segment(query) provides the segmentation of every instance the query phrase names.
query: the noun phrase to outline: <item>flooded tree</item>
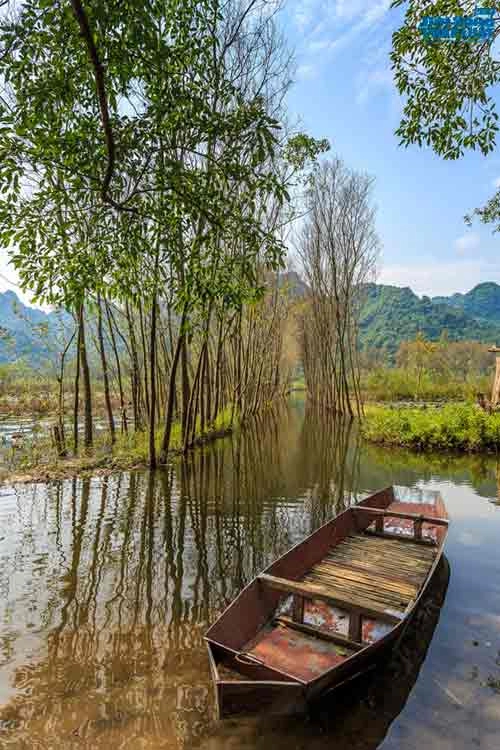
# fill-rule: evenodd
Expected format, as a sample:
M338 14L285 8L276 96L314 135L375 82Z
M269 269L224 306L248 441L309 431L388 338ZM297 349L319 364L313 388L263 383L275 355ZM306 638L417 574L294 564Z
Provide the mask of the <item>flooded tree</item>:
M69 310L77 320L74 378L73 445L78 451L80 400L83 404L84 448L93 446L96 383L103 392L111 444L116 440L115 412L118 408L122 433L146 431L150 466L165 462L175 434L176 446L188 450L199 438L259 411L284 389L280 370L285 306L276 281L285 253L282 228L294 210L290 197L299 175L328 145L288 129L284 98L291 80L290 58L276 21L276 9L255 1L179 0L165 5L150 1L130 4L73 1L66 6L31 0L2 3L0 19L1 145L0 174L0 244L9 248L23 285L35 292L36 300Z
M327 409L351 415L360 414L362 410L359 377L357 342L359 308L364 284L373 272L380 243L375 230L375 211L371 201L372 177L350 170L341 159L337 158L322 164L314 175L306 197L307 214L298 239L298 249L309 290L309 296L299 315L299 333L305 378L310 398L324 405Z

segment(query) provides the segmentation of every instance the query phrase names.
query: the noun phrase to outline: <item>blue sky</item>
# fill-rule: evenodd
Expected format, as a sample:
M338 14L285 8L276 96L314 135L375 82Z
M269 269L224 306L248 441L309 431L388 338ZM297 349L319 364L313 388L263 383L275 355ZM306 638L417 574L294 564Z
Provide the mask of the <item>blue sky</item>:
M469 230L463 222L463 215L485 202L500 182L500 138L497 152L486 158L473 152L457 162L444 162L427 149L399 148L395 132L402 104L393 85L389 56L392 30L401 23L401 11L390 9L390 0L287 0L280 17L289 41L296 54L296 83L288 97L292 116L299 117L303 128L316 137L328 137L334 150L352 166L376 177L375 198L378 208L378 228L383 247L377 281L411 287L419 294L436 295L468 290L481 281L492 280L500 282L500 235L492 235L490 228L476 224ZM0 273L15 281L17 277L4 258L0 258ZM0 291L9 285L0 277Z
M393 84L389 58L392 31L401 24L402 12L390 8L390 0L289 0L283 13L287 36L296 53L297 81L289 97L289 106L308 132L317 137L328 137L334 150L352 167L368 172L376 178L375 197L378 208L378 228L383 247L377 281L412 287L417 293L433 295L467 290L479 282L489 280L500 282L500 235L493 235L490 228L475 223L471 230L465 226L462 216L486 201L494 191L496 180L500 184L500 138L497 152L486 158L473 152L457 162L443 161L428 149L399 147L394 131L399 121L402 104Z

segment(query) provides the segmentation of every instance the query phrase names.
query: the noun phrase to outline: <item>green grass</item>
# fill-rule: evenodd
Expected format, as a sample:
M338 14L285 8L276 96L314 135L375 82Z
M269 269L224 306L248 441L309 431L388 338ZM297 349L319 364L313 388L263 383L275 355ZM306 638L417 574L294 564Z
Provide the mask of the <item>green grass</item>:
M472 403L446 404L442 407L412 408L394 408L370 405L366 409L366 415L362 425L362 432L365 438L374 442L389 445L396 445L419 450L455 450L467 452L488 451L497 451L500 447L500 413L488 414Z
M415 372L402 368L377 368L369 372L367 371L362 372L361 383L362 392L366 400L387 402L404 401L450 401L469 400L474 398L477 392L489 393L491 389L491 376L479 376L471 377L465 381L443 376L439 376L434 373L424 372L419 381Z
M148 458L149 436L147 430L134 433L119 434L112 450L113 458L120 460L124 459L141 463L146 462ZM196 436L201 442L205 439L211 439L219 434L237 426L236 416L231 425L231 407L229 406L220 412L212 425L205 432L201 433L198 419L196 430ZM170 443L170 450L175 452L182 449L182 431L180 422L173 422ZM157 450L159 454L163 432L163 428L158 428L155 437Z
M25 480L29 475L38 476L44 479L90 472L94 468L106 470L123 469L134 466L148 465L149 437L147 430L124 434L117 433L115 445L111 445L107 431L95 434L93 447L89 449L81 448L77 457L71 455L71 445L68 457L59 458L50 436L43 435L33 437L19 451L11 448L0 454L0 481L6 480L15 475L22 474ZM232 421L230 406L220 412L212 425L202 433L197 422L196 441L202 443L221 436L238 426L237 414ZM182 448L182 431L180 422L174 422L171 433L170 454L177 454ZM164 428L158 428L155 435L157 451L159 455Z

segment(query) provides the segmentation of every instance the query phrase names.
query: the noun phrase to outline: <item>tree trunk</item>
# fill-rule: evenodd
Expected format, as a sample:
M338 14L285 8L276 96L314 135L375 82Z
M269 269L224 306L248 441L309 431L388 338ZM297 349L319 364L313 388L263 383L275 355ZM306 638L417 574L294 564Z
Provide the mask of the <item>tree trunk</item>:
M108 368L103 335L102 311L100 294L97 294L97 305L98 309L97 314L97 327L99 347L103 374L103 380L105 400L111 442L112 446L115 442L115 426L112 408L109 383Z
M108 301L105 298L105 306L107 319L116 367L119 392L121 416L121 428L124 433L127 433L128 429L126 406L124 398L124 393L121 369L120 360L118 352L112 317Z
M77 342L76 365L75 377L74 396L73 423L73 436L74 454L77 455L78 451L79 433L79 391L80 369L81 336L81 326L82 306L80 306L77 315Z
M84 397L84 443L85 447L91 447L93 442L92 402L90 373L89 369L85 339L84 307L83 302L80 309L80 323L81 327L80 350L80 358L82 369Z
M185 335L184 330L187 312L186 306L184 307L181 319L179 333L176 346L172 360L170 373L166 414L164 431L161 448L160 459L160 463L166 463L170 442L172 424L175 398L176 382L176 376L180 353L183 343Z
M130 344L131 350L131 361L132 365L131 370L131 381L132 403L134 418L134 429L136 432L140 430L142 426L139 399L139 372L137 350L136 341L132 318L129 303L126 301L126 314L129 331Z
M157 291L155 287L153 292L151 312L151 328L149 354L150 376L150 400L149 423L149 465L152 469L156 468L157 463L156 456L155 433L156 403L156 339L157 317ZM158 251L155 260L155 274L157 273L158 265Z

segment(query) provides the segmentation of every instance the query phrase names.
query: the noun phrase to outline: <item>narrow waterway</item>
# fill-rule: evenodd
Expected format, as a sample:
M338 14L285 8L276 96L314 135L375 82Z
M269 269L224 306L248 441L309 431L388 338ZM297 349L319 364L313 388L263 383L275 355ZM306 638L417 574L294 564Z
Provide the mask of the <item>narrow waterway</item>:
M0 491L0 746L2 750L95 749L159 750L168 748L308 750L365 750L470 749L498 750L500 743L500 513L497 461L493 458L420 456L364 445L353 428L309 412L299 399L238 434L217 442L162 471L123 473L112 477L4 487ZM326 700L309 719L243 719L215 723L213 698L203 636L208 624L255 574L283 551L361 495L391 484L439 489L445 498L451 521L444 564L401 648L384 670L352 687L347 694Z

